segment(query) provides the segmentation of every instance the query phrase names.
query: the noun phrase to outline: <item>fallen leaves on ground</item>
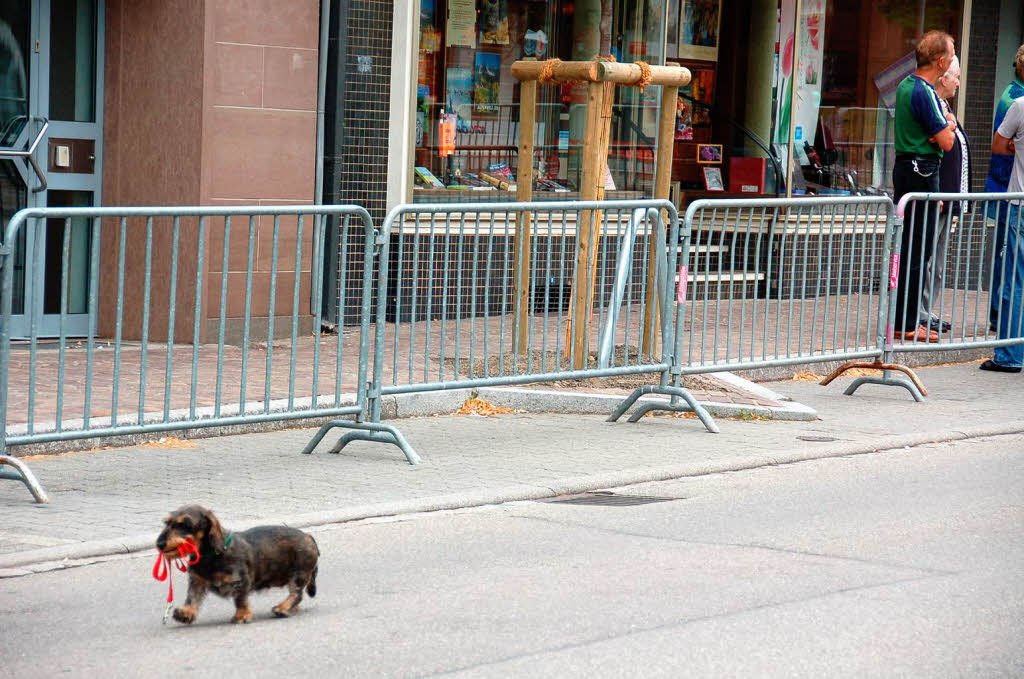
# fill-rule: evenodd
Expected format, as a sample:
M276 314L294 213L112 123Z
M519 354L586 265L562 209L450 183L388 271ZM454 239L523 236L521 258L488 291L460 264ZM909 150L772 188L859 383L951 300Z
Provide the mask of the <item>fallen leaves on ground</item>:
M460 409L455 413L458 415L476 415L488 417L499 414L513 414L525 412L521 410L515 410L495 405L476 397L472 397L467 399Z
M164 448L171 449L175 448L190 449L198 448L198 444L193 441L174 437L162 437L159 439L144 443L139 446L145 448Z
M851 368L840 375L840 377L860 377L879 375L882 371L878 369L864 368ZM825 378L825 375L818 374L811 372L799 372L792 377L790 381L808 381L819 382Z

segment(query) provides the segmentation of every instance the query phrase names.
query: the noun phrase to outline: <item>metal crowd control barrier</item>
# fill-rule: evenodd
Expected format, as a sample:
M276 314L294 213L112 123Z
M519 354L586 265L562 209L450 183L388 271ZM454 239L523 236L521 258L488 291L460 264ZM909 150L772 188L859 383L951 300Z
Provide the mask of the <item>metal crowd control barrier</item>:
M382 397L406 393L661 373L661 385L644 388L644 392L671 395L663 410L694 410L710 431L718 431L710 417L685 388L669 384L676 301L666 275L675 269L676 251L663 245L680 241L679 219L674 205L666 200L586 201L405 205L393 209L383 225L373 378L369 396L369 421L380 423ZM586 246L577 252L578 236L593 218L600 238L592 239L594 264L588 308L594 311L585 323L574 325L574 289L579 258L586 255ZM397 444L411 458L415 454L395 428L382 432L355 431L343 435L331 451L336 452L355 439ZM347 426L345 419L325 424L303 452L310 453L332 427ZM530 226L529 247L517 245L517 228L527 221ZM582 332L582 346L571 340L568 328ZM516 280L528 282L517 296Z
M890 295L885 362L890 363L893 352L919 352L986 347L1003 348L1024 344L1024 307L1020 299L1024 291L1024 249L1022 216L1024 193L911 193L902 197L896 209L890 264ZM864 378L869 383L879 378Z
M687 298L688 305L678 318L675 380L690 374L847 360L821 383L825 384L852 367L868 367L883 370L883 377L859 379L846 393L867 381L903 387L915 393L916 376L906 367L887 362L885 331L888 305L888 260L894 231L893 204L886 196L775 199L720 199L695 201L686 209L687 257L676 278L679 300ZM893 370L905 373L911 380L891 377Z
M834 197L750 200L700 200L690 204L685 217L690 236L688 266L681 268L676 281L681 293L689 290L689 306L680 319L683 326L677 335L681 374L811 363L856 358L881 357L880 341L882 324L885 235L893 204L886 197Z
M103 436L145 433L324 416L356 415L347 426L376 430L379 424L364 422L376 232L367 211L359 206L246 207L39 208L19 211L8 224L0 256L0 419L4 424L0 456L8 446ZM359 300L358 325L339 328L335 337L320 333L321 252L326 228L340 228L342 270L337 293ZM19 473L4 472L4 478L22 478L40 501L45 497L28 468L8 456L0 459ZM72 268L88 270L85 289L68 281ZM232 251L230 244L240 238L246 247ZM15 288L16 268L25 276ZM15 347L12 333L26 337ZM100 251L109 265L100 270ZM256 285L267 293L253 297ZM226 339L229 325L236 340ZM281 334L291 341L274 341Z

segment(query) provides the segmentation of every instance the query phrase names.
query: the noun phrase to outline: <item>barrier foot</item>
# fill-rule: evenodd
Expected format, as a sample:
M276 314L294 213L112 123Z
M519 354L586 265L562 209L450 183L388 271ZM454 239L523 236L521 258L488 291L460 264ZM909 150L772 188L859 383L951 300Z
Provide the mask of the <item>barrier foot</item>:
M647 413L653 411L684 412L694 412L710 433L719 433L719 429L714 420L708 412L687 389L681 387L648 385L637 389L619 405L606 421L611 422L617 421L641 396L648 394L656 394L673 396L672 402L657 402L645 403L629 418L628 422L636 423ZM675 403L677 397L685 401L686 405Z
M16 472L9 472L0 468L0 479L20 480L25 484L37 503L49 503L49 498L28 466L16 458L8 456L0 456L0 467L7 465L14 468Z
M855 380L844 392L845 395L853 395L856 390L861 386L865 384L876 384L888 386L897 386L905 388L913 397L918 402L923 402L927 394L922 392L914 382L908 379L884 377L862 377Z
M857 368L880 370L884 373L882 378L875 377L871 378L866 377L857 379L844 393L851 396L861 384L881 384L889 386L901 386L908 389L917 401L924 401L923 397L928 396L928 391L913 370L900 364L877 361L869 363L861 361L850 361L839 366L819 383L823 386L827 385L846 371ZM889 378L888 371L900 372L907 376L908 380Z
M402 451L410 464L415 465L419 464L423 461L398 430L392 426L379 423L365 422L357 422L349 420L332 420L322 426L303 450L302 454L311 454L329 431L335 428L347 428L355 430L344 434L329 452L337 453L349 443L355 440L361 440L395 445Z

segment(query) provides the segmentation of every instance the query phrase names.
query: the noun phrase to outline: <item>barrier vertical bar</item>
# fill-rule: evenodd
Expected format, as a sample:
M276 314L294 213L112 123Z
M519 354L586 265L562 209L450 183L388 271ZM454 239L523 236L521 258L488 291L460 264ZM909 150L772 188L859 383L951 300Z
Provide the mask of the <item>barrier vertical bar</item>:
M153 216L146 218L146 234L143 301L143 313L141 333L141 346L139 384L138 415L137 423L141 426L144 422L146 377L148 358L148 349L152 276Z
M203 295L203 284L205 276L204 265L206 233L206 216L199 217L197 236L197 259L194 306L193 311L193 336L192 365L189 404L190 419L195 419L196 409L200 335L200 325L202 321Z
M274 340L274 326L276 310L276 297L277 289L280 225L280 214L273 217L271 252L271 267L269 289L267 340L267 352L265 364L264 387L264 413L269 413L272 393L272 375ZM339 307L339 326L341 323L341 316L344 310ZM330 219L328 216L325 220L329 223Z
M83 428L88 429L90 425L95 343L95 338L97 330L97 322L99 298L98 288L99 284L99 256L101 237L100 239L102 219L96 218L93 222L91 230L90 265L88 303L88 319L86 383L84 402Z
M164 422L170 422L170 410L171 390L173 375L173 358L177 287L177 275L179 252L179 242L180 218L176 216L173 220L171 265L169 291L167 341L165 369L164 412L163 416Z
M57 433L62 430L65 372L66 348L66 330L68 311L68 276L70 248L70 241L72 222L70 218L65 218L62 237L59 315L59 346L57 392L56 417L55 425Z

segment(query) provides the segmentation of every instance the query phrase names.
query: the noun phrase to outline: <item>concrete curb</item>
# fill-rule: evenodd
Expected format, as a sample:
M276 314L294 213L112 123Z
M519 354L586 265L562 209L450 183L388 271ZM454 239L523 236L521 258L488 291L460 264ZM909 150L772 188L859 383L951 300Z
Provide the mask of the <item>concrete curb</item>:
M361 505L297 515L274 521L300 528L319 526L372 518L473 507L515 501L534 500L619 486L736 471L821 459L873 453L928 444L1024 433L1024 426L1004 424L943 431L936 433L887 436L868 444L841 444L805 451L728 458L669 466L642 468L567 478L536 485L524 484L392 502ZM0 578L25 575L41 570L52 570L63 566L60 562L145 551L153 547L154 535L137 536L91 541L24 551L0 556ZM231 526L237 529L244 529L259 522L241 522ZM40 568L32 568L40 564L47 564Z

